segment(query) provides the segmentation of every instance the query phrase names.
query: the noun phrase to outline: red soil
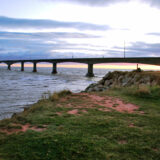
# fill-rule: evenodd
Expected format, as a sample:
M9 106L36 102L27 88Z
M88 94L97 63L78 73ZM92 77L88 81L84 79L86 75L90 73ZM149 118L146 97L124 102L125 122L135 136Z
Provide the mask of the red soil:
M5 133L9 135L14 133L25 132L30 129L31 130L37 131L40 132L46 130L45 126L46 127L45 125L44 128L39 128L36 126L32 126L29 124L22 125L18 124L19 125L13 124L13 126L19 126L22 128L18 129L13 128L9 129L1 129L0 132L1 132Z
M81 112L85 113L89 113L85 110L81 110Z
M127 103L125 103L121 100L117 98L109 97L110 96L101 97L96 95L92 95L89 94L85 96L88 96L93 103L103 107L109 108L106 110L107 109L103 109L103 111L109 111L109 109L112 109L117 111L120 112L134 113L135 111L139 109L139 107L133 104ZM102 110L101 108L100 110Z
M60 116L61 115L63 114L60 112L56 112L56 114Z
M132 123L128 125L130 126L128 127L132 127L131 128L136 126Z
M78 109L75 109L67 112L68 114L72 114L73 115L78 114Z
M112 112L110 111L115 110L119 112L125 113L132 113L139 112L137 113L142 114L145 112L141 111L136 111L140 108L138 106L130 103L126 103L121 100L118 98L111 97L107 96L104 96L104 97L93 94L83 93L77 93L72 95L73 100L75 97L75 102L77 98L80 98L86 102L81 104L76 105L76 103L68 103L66 106L68 108L76 108L67 112L69 114L75 115L79 113L80 112L87 113L87 111L86 110L82 110L80 109L94 108L98 108L98 110L106 112ZM64 98L63 99L64 101ZM67 99L66 100L67 102Z
M121 140L117 143L122 144L127 144L127 141L125 140Z

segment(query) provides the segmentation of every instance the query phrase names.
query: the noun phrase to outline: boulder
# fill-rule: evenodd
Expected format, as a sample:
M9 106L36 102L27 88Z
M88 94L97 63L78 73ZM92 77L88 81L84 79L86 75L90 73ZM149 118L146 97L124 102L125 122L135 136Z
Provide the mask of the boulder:
M104 86L110 86L113 82L113 80L107 80L104 82Z
M89 85L85 90L87 92L98 91L96 92L108 90L109 88L118 86L127 87L125 86L140 85L160 85L160 79L154 77L156 76L152 76L145 74L141 74L143 73L132 71L134 72L122 72L117 71L113 72L110 72L105 75L99 82Z

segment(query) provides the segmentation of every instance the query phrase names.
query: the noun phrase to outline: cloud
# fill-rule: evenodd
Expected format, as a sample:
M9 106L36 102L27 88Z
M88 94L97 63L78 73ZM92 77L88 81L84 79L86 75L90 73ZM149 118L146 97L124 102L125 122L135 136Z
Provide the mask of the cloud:
M127 47L126 45L126 57L160 57L160 43L150 44L151 43L139 42L135 42L131 44L132 45ZM117 52L121 51L121 55L123 56L123 49L125 48L119 47L114 47L114 49L120 50L116 52L119 53Z
M92 35L81 33L68 33L64 32L40 33L25 33L5 32L0 32L0 59L30 59L57 58L65 58L69 57L70 58L73 54L77 56L78 57L82 57L88 55L88 56L91 54L86 54L89 52L95 53L95 55L101 51L102 52L101 48L98 49L97 46L90 46L85 44L79 43L84 41L83 40L84 39L88 38L86 40L94 38L98 39L99 37ZM77 43L70 43L69 44L68 39L73 39L75 38L79 40L83 39L81 40L83 41L81 41ZM86 53L83 53L83 51L86 52ZM96 49L92 48L97 48L97 51Z
M32 28L37 29L49 29L66 28L73 28L79 30L98 30L102 31L112 29L109 26L105 25L98 25L89 23L77 22L65 22L50 20L45 20L25 19L21 19L11 18L0 16L0 28L9 29L28 29Z
M160 5L160 1L158 0L140 0L145 3L149 3L151 6L158 7L159 9Z
M73 32L44 32L32 33L28 33L12 32L0 32L0 39L22 39L29 38L31 40L36 40L41 39L46 40L44 39L51 40L59 38L64 38L62 39L71 38L79 38L79 39L83 38L87 39L85 38L99 38L102 36L93 35L85 33Z
M30 59L63 58L71 58L73 54L73 56L77 58L88 57L123 57L123 47L114 47L108 50L106 46L95 44L90 43L90 39L98 41L102 38L95 36L77 32L73 33L60 32L44 33L26 33L4 32L0 32L0 59L6 60L11 59ZM135 42L130 45L126 46L126 57L148 57L155 56L160 57L160 43L153 44L142 42ZM76 38L76 40L73 39Z
M58 2L62 3L63 2L78 3L83 5L98 6L105 6L110 4L122 2L127 2L132 0L48 0L49 1L60 3ZM46 0L42 0L42 1L46 1Z
M147 35L160 36L160 33L154 32L150 33L147 33Z
M98 6L102 7L112 4L126 2L131 2L134 0L47 0L50 1L60 3L68 2L72 3L76 3L84 5L94 6ZM152 6L156 7L160 7L160 1L158 0L136 0L139 2L146 3ZM46 3L46 0L42 0L40 1L45 1Z

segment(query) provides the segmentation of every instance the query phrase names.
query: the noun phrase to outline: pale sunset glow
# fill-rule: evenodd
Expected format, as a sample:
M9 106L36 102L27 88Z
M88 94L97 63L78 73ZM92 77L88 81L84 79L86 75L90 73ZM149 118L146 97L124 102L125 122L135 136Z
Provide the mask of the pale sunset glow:
M123 57L124 49L124 42L125 40L126 57L160 57L160 25L159 21L160 13L160 3L149 0L137 0L133 1L125 0L116 1L106 0L95 1L89 0L84 1L76 0L77 1L69 0L14 0L14 2L6 0L1 3L0 10L0 59L4 60L13 59L26 59L61 58L79 58L110 57ZM147 68L153 69L158 67L148 66ZM126 64L126 65L126 69L133 65ZM125 65L123 65L121 67L123 68Z
M134 70L137 68L137 64L136 63L132 64L128 63L106 63L104 64L95 64L94 67L96 69L123 69L127 70L128 68L128 70L132 69ZM86 68L88 67L87 64L73 63L60 63L56 66L59 68ZM138 64L139 67L144 70L154 70L158 71L160 70L160 66L152 65ZM52 64L48 63L39 63L38 62L37 67L42 68L40 67L45 68L52 67ZM25 63L24 67L33 67L33 64L31 63ZM14 64L11 66L16 67L21 67L21 65L17 63L18 64ZM4 64L0 64L0 66L6 66L6 67L8 66Z

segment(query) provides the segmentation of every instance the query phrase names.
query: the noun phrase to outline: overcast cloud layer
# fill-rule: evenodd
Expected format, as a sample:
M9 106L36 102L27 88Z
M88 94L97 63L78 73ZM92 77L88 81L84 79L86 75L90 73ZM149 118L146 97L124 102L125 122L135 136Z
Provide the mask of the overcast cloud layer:
M105 48L107 46L99 46L87 44L83 44L83 41L88 39L96 39L96 41L98 41L100 37L93 36L85 34L77 33L63 33L59 32L53 33L32 33L0 32L0 59L26 59L61 58L71 58L72 56L76 58L93 57L123 57L123 47L113 47L113 49L109 49ZM160 43L150 44L143 42L136 42L126 47L126 57L142 57L159 56L160 47ZM82 39L81 43L71 43L66 41L71 38L72 39Z
M160 1L158 0L40 0L43 1L49 1L61 3L62 2L78 3L83 5L98 6L104 7L104 6L116 3L129 2L136 1L144 3L147 3L151 5L152 6L160 7Z
M67 39L83 39L82 43L84 39L97 39L100 37L76 32L72 33L58 32L50 32L44 33L46 32L38 33L27 33L7 32L0 32L0 59L34 59L39 58L37 59L50 58L70 58L74 55L76 57L90 57L93 55L91 54L86 54L85 52L95 53L95 57L96 55L95 51L99 52L103 50L101 49L94 49L98 47L93 45L93 46L89 45L85 46L84 44L69 43L68 44Z
M63 22L51 20L43 20L25 19L20 19L4 17L0 16L0 28L4 28L8 29L9 28L13 29L14 28L19 29L31 28L44 29L65 28L72 28L80 30L105 30L110 29L110 27L106 25L99 25L87 23L77 22Z

